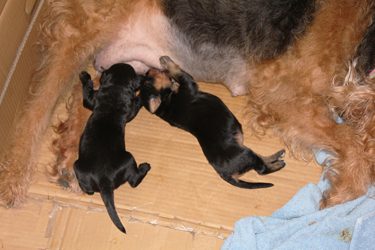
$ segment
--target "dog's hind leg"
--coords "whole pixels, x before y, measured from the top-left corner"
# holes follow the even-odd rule
[[[322,208],[348,201],[363,195],[374,180],[372,172],[375,160],[371,148],[367,150],[359,135],[351,127],[346,124],[338,124],[332,119],[329,108],[325,106],[325,103],[317,98],[310,102],[299,101],[300,107],[294,106],[287,102],[283,103],[280,102],[267,105],[273,108],[270,114],[278,114],[288,112],[288,120],[282,120],[277,125],[273,125],[274,132],[282,138],[290,150],[292,155],[302,159],[310,159],[313,154],[317,152],[326,152],[328,157],[321,159],[318,156],[320,163],[326,164],[325,176],[332,186],[325,193],[321,202]],[[276,98],[273,100],[280,100]]]
[[[95,33],[91,34],[82,33],[79,29],[86,30],[81,27],[78,28],[74,22],[70,23],[69,18],[75,19],[75,16],[63,11],[60,12],[61,5],[57,3],[54,10],[47,11],[49,17],[42,27],[41,43],[46,43],[41,46],[45,56],[42,62],[36,77],[38,83],[32,99],[29,101],[12,134],[12,141],[9,149],[0,156],[0,200],[8,206],[14,206],[18,205],[24,201],[31,181],[41,143],[42,136],[48,126],[54,108],[60,96],[69,88],[81,69],[85,66],[87,60],[94,51],[95,47],[93,37]],[[65,1],[65,5],[74,4]],[[88,35],[93,40],[87,41]],[[95,26],[92,22],[86,25]]]
[[[375,164],[375,156],[371,148],[364,147],[363,142],[358,138],[350,141],[350,145],[343,146],[336,158],[332,158],[326,167],[325,176],[330,181],[330,188],[324,194],[320,204],[322,208],[335,205],[347,201],[351,200],[365,194],[370,186],[375,182],[374,172]]]
[[[80,68],[78,64],[71,68],[65,64],[64,55],[62,55],[62,60],[54,58],[48,67],[43,69],[45,76],[41,81],[32,99],[28,102],[27,107],[18,121],[13,136],[12,143],[8,151],[3,154],[0,159],[1,164],[0,181],[0,198],[8,206],[12,206],[20,204],[25,198],[36,162],[35,163],[39,151],[41,138],[48,125],[53,110],[60,96],[67,87],[71,79],[72,72],[76,72],[76,68]]]

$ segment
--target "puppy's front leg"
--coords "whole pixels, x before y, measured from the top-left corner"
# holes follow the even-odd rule
[[[91,110],[93,110],[95,101],[95,98],[97,91],[95,91],[93,86],[93,82],[90,75],[86,71],[82,71],[79,76],[80,79],[82,84],[83,102],[83,106],[88,109]]]
[[[179,83],[181,89],[185,89],[186,91],[182,91],[180,92],[186,93],[187,90],[187,92],[191,94],[191,95],[195,95],[198,91],[198,87],[192,76],[181,69],[170,57],[166,56],[162,56],[161,58],[160,56],[160,63],[162,67],[166,70],[167,70],[167,75],[172,78]]]

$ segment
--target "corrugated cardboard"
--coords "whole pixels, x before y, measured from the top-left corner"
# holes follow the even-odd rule
[[[19,49],[22,42],[28,28],[31,23],[33,15],[32,11],[37,0],[19,0],[15,1],[9,0],[1,0],[0,3],[0,54],[1,62],[0,66],[1,78],[0,92],[3,92],[4,86],[5,78],[12,66],[17,55],[17,50]]]
[[[233,228],[234,222],[245,216],[256,215],[269,215],[292,197],[297,190],[309,182],[316,182],[320,174],[320,168],[311,163],[309,164],[286,157],[287,166],[279,172],[266,176],[259,176],[252,172],[246,174],[243,178],[254,181],[267,181],[275,184],[273,188],[253,190],[243,190],[232,186],[223,181],[207,162],[195,138],[188,133],[172,127],[143,109],[139,114],[126,128],[126,147],[134,156],[138,163],[148,161],[152,168],[144,180],[137,188],[133,189],[126,184],[115,191],[116,204],[121,218],[127,230],[127,235],[121,234],[110,221],[99,195],[90,196],[70,192],[48,181],[45,168],[54,161],[55,157],[50,150],[51,140],[56,136],[51,127],[46,134],[43,148],[39,158],[38,171],[34,177],[34,181],[30,189],[28,202],[21,208],[8,210],[0,207],[0,249],[98,249],[164,249],[219,249],[223,241]],[[24,91],[38,55],[31,49],[37,35],[32,33],[21,55],[12,79],[21,84],[11,84],[7,91],[6,102],[1,103],[0,114],[2,121],[1,137],[5,134],[13,119],[10,115],[4,116],[5,109],[9,114],[15,113],[20,104],[13,104],[24,101],[26,94],[10,94]],[[201,83],[201,89],[219,96],[229,107],[243,124],[246,144],[260,154],[267,155],[275,152],[283,147],[277,139],[270,136],[259,138],[250,135],[250,131],[246,125],[246,115],[243,110],[246,104],[246,97],[231,97],[226,89],[220,85]],[[64,116],[65,106],[62,102],[54,114],[54,122]],[[8,117],[4,126],[2,117]]]
[[[5,150],[9,141],[9,134],[8,132],[13,125],[14,120],[17,114],[19,114],[29,94],[30,81],[36,66],[37,58],[37,54],[35,48],[36,32],[31,32],[35,26],[35,21],[43,1],[27,0],[19,0],[15,1],[11,0],[2,0],[0,4],[3,8],[0,15],[0,116],[1,120],[0,129],[0,137],[2,142],[0,145],[0,151]]]

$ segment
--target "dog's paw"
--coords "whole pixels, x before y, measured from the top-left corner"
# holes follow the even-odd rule
[[[62,168],[61,171],[57,180],[58,185],[59,185],[65,189],[69,190],[73,192],[80,193],[82,192],[81,188],[80,188],[77,180],[73,170],[71,169],[73,168],[66,169],[68,168]]]
[[[25,201],[27,197],[27,191],[29,186],[30,180],[30,174],[25,167],[25,169],[20,169],[20,166],[23,166],[22,163],[17,160],[12,159],[8,158],[0,158],[0,199],[2,204],[8,208],[13,207],[17,207],[21,205]]]

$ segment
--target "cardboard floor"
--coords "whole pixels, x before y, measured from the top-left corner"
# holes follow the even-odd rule
[[[292,159],[287,153],[286,158],[287,166],[279,172],[266,176],[259,176],[254,172],[247,173],[243,178],[254,181],[265,181],[274,183],[274,187],[266,189],[242,190],[224,182],[207,162],[195,138],[186,132],[172,127],[143,109],[139,114],[126,128],[126,147],[135,157],[138,163],[148,161],[152,168],[142,183],[134,190],[127,184],[121,187],[115,192],[117,209],[128,233],[124,235],[112,224],[98,195],[90,196],[70,192],[47,180],[45,168],[55,159],[49,149],[53,133],[51,127],[46,135],[36,174],[29,193],[29,199],[23,207],[15,209],[0,208],[0,249],[91,249],[163,249],[220,249],[224,239],[229,235],[235,222],[242,217],[253,215],[269,215],[284,204],[302,187],[309,182],[318,182],[321,169],[313,163],[308,163]],[[272,154],[283,147],[277,138],[267,136],[260,138],[251,135],[246,123],[246,116],[243,110],[246,104],[246,97],[231,97],[226,89],[222,85],[212,84],[199,84],[202,90],[219,95],[243,124],[246,145],[262,155]],[[55,112],[55,119],[63,114]]]

